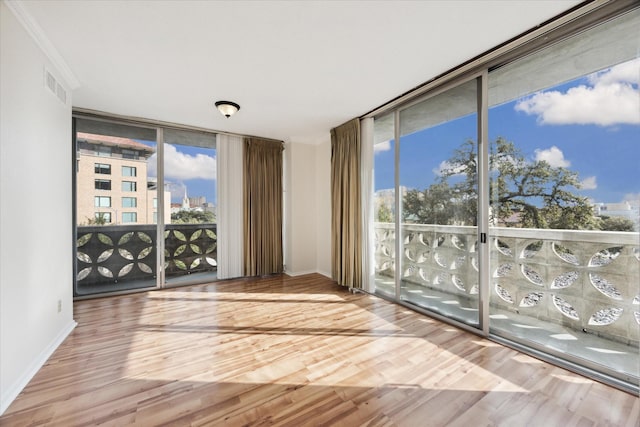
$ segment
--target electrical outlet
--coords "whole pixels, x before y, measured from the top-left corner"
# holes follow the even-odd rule
[[[60,300],[58,300],[57,309],[58,313],[60,313],[62,309],[62,301]]]

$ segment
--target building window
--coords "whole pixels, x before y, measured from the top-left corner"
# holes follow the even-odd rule
[[[157,198],[153,198],[153,208],[156,209],[157,209]]]
[[[109,164],[95,163],[94,166],[94,172],[97,174],[111,174],[111,165]]]
[[[102,224],[111,223],[111,213],[109,212],[95,212],[95,216],[96,224]]]
[[[111,180],[96,179],[95,182],[95,189],[100,190],[111,190]]]
[[[153,212],[153,223],[157,223],[157,212]]]
[[[105,196],[95,196],[94,199],[94,206],[97,207],[111,207],[111,197]]]
[[[139,160],[139,153],[136,151],[132,150],[122,149],[122,158],[127,159]]]
[[[135,212],[123,212],[122,215],[122,223],[136,223],[137,221],[137,213]]]
[[[127,192],[133,192],[137,191],[137,183],[132,181],[123,181],[122,184],[122,191]]]
[[[137,199],[134,197],[123,197],[122,200],[122,207],[125,208],[133,208],[137,207]]]
[[[137,172],[136,167],[126,166],[122,166],[122,176],[132,177],[136,177],[137,176]]]
[[[110,157],[112,152],[111,147],[98,145],[95,149],[95,155],[103,157]]]

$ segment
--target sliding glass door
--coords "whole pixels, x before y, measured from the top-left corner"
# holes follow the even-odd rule
[[[156,133],[154,129],[77,119],[75,148],[76,158],[75,182],[76,250],[76,277],[74,293],[78,296],[116,292],[157,286],[157,208],[155,201],[157,197],[153,172],[156,168]]]
[[[477,83],[474,79],[428,98],[399,112],[399,162],[400,232],[399,239],[401,243],[400,292],[401,300],[458,321],[477,326],[478,321],[477,218],[478,209],[477,174]]]
[[[210,134],[172,130],[165,130],[163,134],[164,144],[164,185],[166,197],[165,204],[164,258],[165,278],[167,285],[174,285],[215,280],[217,271],[217,250],[216,205],[217,198],[216,183],[216,140],[215,135]]]
[[[391,113],[374,119],[374,142],[373,176],[374,186],[373,209],[373,219],[375,271],[375,292],[392,298],[396,296],[395,273],[396,269],[395,226],[396,209],[395,172],[395,114]]]
[[[638,347],[640,324],[640,120],[640,63],[637,38],[627,37],[640,26],[640,13],[635,11],[497,69],[489,73],[490,192],[492,220],[490,224],[491,324],[492,333],[636,384],[639,376]]]
[[[124,124],[116,120],[86,118],[81,116],[74,119],[76,139],[74,148],[76,164],[75,185],[76,249],[74,295],[78,297],[118,293],[142,289],[204,282],[216,279],[217,264],[216,185],[216,135],[211,133],[149,126]]]
[[[399,299],[404,302],[475,327],[479,326],[478,228],[478,154],[477,149],[478,131],[477,92],[479,79],[471,79],[403,109],[396,115],[391,114],[374,120],[374,180],[375,184],[374,207],[376,250],[376,292]],[[399,145],[395,145],[396,132],[399,134]]]
[[[640,97],[640,47],[637,37],[628,37],[640,28],[640,9],[635,9],[541,49],[539,45],[478,71],[432,91],[374,118],[374,179],[375,293],[464,327],[478,328],[480,333],[630,390],[638,390],[640,326]]]

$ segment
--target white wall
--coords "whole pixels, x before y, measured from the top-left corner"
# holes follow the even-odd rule
[[[316,246],[317,272],[331,278],[331,242],[330,238],[331,228],[331,199],[330,195],[331,181],[331,147],[330,136],[327,134],[327,139],[315,147],[316,175],[316,186],[315,190],[316,202]]]
[[[285,148],[285,251],[286,272],[292,276],[316,272],[316,219],[317,215],[316,200],[315,145],[296,143],[286,143]]]
[[[72,266],[71,101],[69,92],[66,106],[44,87],[44,69],[45,65],[60,81],[59,73],[5,4],[0,2],[0,282],[0,413],[2,413],[76,324],[72,320]],[[62,309],[58,313],[58,301]]]
[[[293,276],[315,272],[331,277],[330,248],[330,140],[327,134],[327,140],[316,145],[297,143],[286,143],[285,148],[285,257],[286,273]]]

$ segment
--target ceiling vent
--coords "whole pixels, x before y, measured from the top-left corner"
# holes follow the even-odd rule
[[[53,74],[46,68],[44,70],[45,84],[45,88],[49,90],[53,95],[57,97],[59,101],[66,105],[67,103],[67,92],[65,88],[58,82]]]

